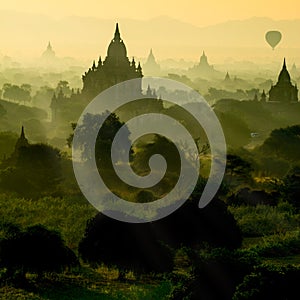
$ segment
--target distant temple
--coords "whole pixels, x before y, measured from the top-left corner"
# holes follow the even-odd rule
[[[229,76],[228,70],[225,76],[224,81],[227,82],[231,81],[230,74]]]
[[[47,60],[55,58],[55,53],[52,48],[50,41],[49,40],[48,45],[45,51],[43,52],[42,57],[42,58]]]
[[[155,89],[151,89],[150,85],[148,85],[146,93],[146,96],[149,98],[157,99],[157,97]]]
[[[25,133],[23,125],[21,128],[21,132],[20,136],[17,140],[15,145],[14,150],[9,156],[4,155],[1,162],[3,168],[11,166],[11,163],[16,163],[19,156],[20,152],[24,148],[26,148],[30,146],[30,145],[27,138],[25,137]]]
[[[115,34],[108,47],[107,55],[104,61],[100,57],[97,64],[94,61],[91,68],[82,76],[83,84],[82,94],[90,100],[104,90],[118,83],[128,80],[137,78],[140,79],[135,86],[128,87],[127,91],[129,91],[134,96],[141,95],[141,80],[143,76],[140,63],[136,66],[135,60],[129,61],[125,44],[121,38],[118,24],[116,24]]]
[[[152,49],[151,49],[146,62],[143,66],[144,72],[148,75],[155,75],[159,74],[160,70],[160,66],[156,61],[155,57],[154,57]]]
[[[300,74],[299,69],[299,67],[298,69],[296,65],[294,62],[291,68],[290,73],[292,76],[297,78],[297,76],[298,78]]]
[[[286,67],[286,62],[284,58],[283,66],[278,78],[278,81],[275,86],[272,86],[269,92],[269,101],[279,102],[283,102],[287,103],[292,102],[297,102],[298,100],[298,92],[297,85],[294,86],[291,82],[290,74],[289,73]]]
[[[262,102],[266,102],[266,97],[267,99],[266,94],[264,89],[261,95],[260,101]]]
[[[16,151],[22,147],[26,147],[29,146],[29,143],[26,137],[25,136],[24,126],[22,126],[21,131],[20,137],[18,139],[15,145],[15,151]]]
[[[207,55],[206,57],[204,50],[203,53],[201,57],[200,58],[200,62],[198,66],[202,68],[211,69],[213,69],[213,67],[208,64],[208,62]]]
[[[208,63],[208,59],[203,50],[203,53],[201,57],[200,58],[200,62],[188,70],[188,75],[193,76],[191,77],[203,76],[201,77],[207,76],[211,77],[217,75],[219,75],[219,72],[215,70],[213,66]]]
[[[138,79],[133,82],[124,85],[121,94],[137,99],[141,98],[142,94],[142,78],[143,76],[141,64],[135,62],[134,58],[130,61],[127,56],[127,51],[124,42],[121,38],[118,23],[116,26],[114,36],[108,47],[107,55],[104,61],[102,61],[101,56],[96,64],[95,60],[89,70],[82,75],[83,87],[81,91],[73,92],[71,96],[65,96],[62,90],[53,95],[50,107],[52,115],[52,122],[63,120],[73,121],[77,120],[85,106],[97,95],[108,88],[113,86],[116,84],[132,79]],[[150,97],[157,99],[157,103],[153,101],[153,105],[156,105],[162,108],[162,105],[156,95],[155,91],[149,87],[145,94]]]
[[[62,89],[60,89],[57,95],[54,92],[50,106],[52,114],[52,121],[56,121],[57,120],[57,116],[62,104],[63,104],[66,99],[66,97],[63,93]]]

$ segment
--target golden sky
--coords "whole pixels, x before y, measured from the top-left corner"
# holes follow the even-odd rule
[[[198,31],[194,26],[204,27],[234,20],[243,20],[255,17],[265,17],[275,20],[287,20],[300,19],[300,0],[294,0],[205,0],[188,0],[177,2],[173,0],[157,0],[147,1],[141,0],[121,1],[111,0],[107,1],[91,0],[0,0],[0,34],[1,38],[0,57],[6,55],[20,59],[26,57],[30,58],[39,57],[50,40],[58,57],[70,56],[78,58],[91,59],[101,55],[105,57],[108,44],[112,38],[116,21],[120,23],[121,35],[127,47],[128,55],[143,58],[147,56],[150,48],[154,48],[155,55],[158,59],[169,58],[180,58],[198,60],[203,50],[207,51],[211,62],[221,61],[233,57],[237,58],[242,57],[252,61],[259,55],[263,60],[270,55],[271,48],[265,42],[264,35],[266,30],[281,30],[283,38],[276,51],[271,52],[273,58],[277,55],[280,60],[285,56],[290,56],[293,61],[300,61],[299,50],[300,46],[299,33],[299,23],[289,22],[289,27],[276,23],[275,27],[264,25],[258,18],[256,26],[234,27],[229,24],[229,30],[220,33],[220,26],[214,32],[214,26],[208,31]],[[146,20],[167,15],[169,18],[160,18],[170,23],[157,22],[162,27],[149,27],[150,22],[137,22],[129,19]],[[67,18],[69,16],[94,17],[98,20],[91,19]],[[193,26],[172,22],[171,18],[194,25]],[[253,47],[246,50],[232,49],[227,47]],[[191,29],[197,35],[195,41],[192,34],[188,34]],[[260,46],[259,50],[251,49]]]
[[[139,0],[123,1],[79,0],[8,0],[0,0],[1,4],[0,9],[6,9],[19,11],[45,14],[58,17],[74,15],[81,16],[91,16],[110,19],[124,18],[147,19],[163,15],[167,15],[174,18],[200,26],[210,25],[234,19],[244,19],[254,17],[268,17],[276,20],[287,19],[294,19],[299,18],[300,4],[300,0],[253,0],[249,1],[237,0],[230,0],[226,1],[216,0],[187,0],[183,1],[157,0],[147,1]]]

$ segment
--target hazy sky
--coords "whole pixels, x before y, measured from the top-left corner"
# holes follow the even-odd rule
[[[0,57],[6,55],[22,60],[27,57],[33,59],[40,56],[50,39],[58,57],[70,56],[89,60],[94,59],[99,55],[105,57],[108,44],[112,38],[116,21],[120,23],[121,33],[127,47],[129,57],[136,57],[145,58],[152,47],[158,60],[166,58],[183,58],[187,60],[198,60],[204,49],[209,56],[210,62],[219,62],[232,57],[236,59],[245,58],[252,61],[259,56],[264,61],[265,57],[282,61],[282,56],[287,56],[291,61],[300,62],[300,42],[299,38],[300,22],[275,22],[271,20],[287,20],[300,19],[300,0],[294,0],[226,0],[188,0],[177,2],[173,0],[154,0],[150,1],[138,0],[124,1],[74,0],[0,0],[0,34],[1,38]],[[276,50],[272,52],[264,37],[267,30],[280,30],[284,37]],[[246,19],[250,22],[224,24],[226,21]],[[254,19],[251,23],[252,17],[267,17],[267,20]],[[248,47],[247,50],[233,49],[229,47]],[[199,28],[222,23],[222,26],[213,26],[209,28]],[[168,15],[169,18],[154,18]],[[173,20],[178,20],[188,24],[183,24]],[[68,16],[79,16],[74,18]],[[88,17],[83,19],[77,17]]]
[[[86,16],[93,16],[103,18],[126,18],[147,19],[162,15],[166,15],[200,26],[210,25],[234,19],[243,19],[253,17],[269,17],[275,19],[292,19],[299,18],[300,0],[253,0],[249,1],[235,0],[229,0],[225,1],[219,0],[188,0],[182,1],[158,0],[146,1],[140,0],[122,1],[80,0],[8,0],[0,0],[1,5],[1,9],[8,9],[20,11],[45,14],[58,17],[71,15]]]

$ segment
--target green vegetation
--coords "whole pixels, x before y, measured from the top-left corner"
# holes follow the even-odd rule
[[[60,198],[46,197],[34,200],[20,198],[16,198],[6,195],[0,195],[0,214],[3,221],[14,223],[24,227],[32,225],[41,224],[50,229],[56,230],[60,232],[67,245],[72,249],[76,250],[78,244],[84,233],[87,220],[93,217],[97,212],[83,197],[77,198],[72,197]]]
[[[300,229],[300,215],[293,212],[294,210],[292,206],[286,203],[282,203],[274,207],[267,205],[248,206],[232,207],[228,208],[234,216],[242,232],[245,237],[255,237],[284,233],[295,230]]]
[[[193,122],[187,124],[203,158],[205,174],[201,173],[196,188],[186,203],[172,214],[160,220],[144,224],[136,223],[124,223],[110,218],[95,209],[82,196],[73,174],[72,163],[68,154],[48,144],[28,141],[23,130],[20,138],[10,131],[0,133],[1,154],[0,175],[0,294],[3,299],[167,299],[171,300],[192,299],[258,299],[270,291],[266,284],[270,279],[284,290],[293,290],[300,271],[300,218],[299,203],[300,187],[299,164],[299,125],[288,124],[287,117],[280,118],[276,107],[268,107],[263,103],[256,101],[221,100],[214,105],[223,127],[229,148],[226,171],[222,185],[213,201],[203,209],[198,209],[198,202],[209,173],[210,155],[205,135]],[[166,158],[168,169],[163,179],[153,188],[140,189],[127,185],[118,178],[113,169],[110,150],[115,133],[124,125],[117,113],[109,114],[100,115],[86,115],[81,125],[77,128],[79,135],[87,136],[105,116],[109,116],[98,134],[95,149],[83,144],[83,159],[88,160],[94,153],[100,174],[111,191],[129,201],[142,203],[154,201],[170,191],[177,181],[180,172],[179,153],[172,141],[155,134],[146,135],[132,144],[129,162],[138,175],[149,174],[149,157],[159,153]],[[37,140],[49,130],[42,110],[5,102],[0,106],[1,122],[10,130],[12,111],[24,116],[26,125]],[[63,128],[51,128],[49,132],[61,132],[57,144],[72,146],[74,124],[65,124]],[[188,123],[188,116],[178,107],[162,108],[159,100],[156,109],[180,120],[182,124]],[[253,141],[251,134],[264,125],[266,115],[271,119],[265,131],[272,133],[268,136],[260,135],[252,147],[238,148],[248,145]],[[76,96],[66,81],[60,81],[55,91]],[[123,142],[130,144],[130,133],[127,129]],[[257,91],[250,90],[239,94],[255,96]],[[49,97],[51,90],[45,88],[39,91]],[[278,124],[290,125],[289,127],[273,130]],[[119,156],[123,156],[122,145],[118,145]],[[183,148],[186,158],[189,154],[189,149]],[[293,114],[291,122],[295,121]]]

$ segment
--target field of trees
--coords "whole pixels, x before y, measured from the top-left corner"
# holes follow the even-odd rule
[[[2,159],[0,177],[1,198],[0,203],[0,275],[1,281],[0,294],[2,299],[203,299],[293,299],[300,277],[300,219],[299,204],[300,188],[299,125],[273,130],[264,143],[253,149],[232,148],[227,156],[227,168],[221,188],[211,203],[202,210],[197,207],[198,200],[206,181],[206,177],[200,177],[193,193],[184,205],[177,211],[161,220],[143,224],[125,223],[107,217],[93,208],[81,194],[74,177],[69,155],[47,144],[29,144],[25,147],[13,148],[17,137],[10,133],[2,133],[0,141],[12,153]],[[128,195],[129,201],[150,201],[159,196],[159,191],[139,193],[121,186],[118,191]],[[157,150],[150,145],[140,145],[135,148],[146,155],[141,157],[133,155],[137,163]],[[104,154],[109,144],[109,139],[98,138],[95,155]],[[170,146],[168,141],[157,139],[165,148]],[[175,167],[170,173],[167,182],[178,172]],[[112,119],[117,131],[119,119]]]

